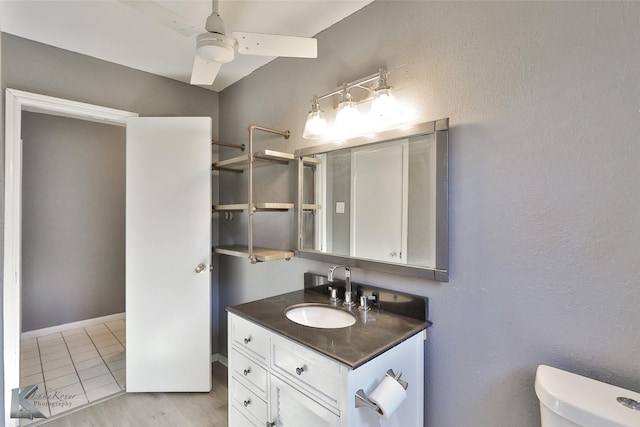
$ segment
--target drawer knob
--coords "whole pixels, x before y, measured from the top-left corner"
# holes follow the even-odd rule
[[[296,371],[297,375],[301,375],[306,369],[306,368],[307,367],[304,366],[296,368]]]
[[[250,403],[251,405],[251,400],[249,399],[248,399],[244,401],[243,404],[246,408]]]
[[[246,337],[248,338],[244,338],[244,344],[249,344],[251,341],[251,337]]]
[[[251,372],[251,368],[248,368],[243,371],[244,376],[246,376]]]

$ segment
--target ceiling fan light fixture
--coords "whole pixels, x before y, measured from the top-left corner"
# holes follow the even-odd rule
[[[204,60],[223,64],[230,62],[234,59],[234,51],[235,39],[226,36],[221,34],[213,33],[204,33],[197,36],[197,55]]]

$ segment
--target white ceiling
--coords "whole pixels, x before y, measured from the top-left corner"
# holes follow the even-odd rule
[[[211,0],[160,0],[154,1],[134,0],[132,5],[122,0],[0,0],[0,31],[21,37],[184,82],[189,82],[195,51],[195,34],[202,28],[212,9]],[[220,0],[219,13],[224,21],[226,33],[239,31],[312,37],[373,1],[364,0]],[[213,85],[208,89],[220,91],[276,58],[268,57],[236,55],[232,62],[223,65]],[[189,36],[182,34],[168,22],[175,17],[179,24],[196,27]],[[163,12],[170,19],[164,23],[157,19]]]

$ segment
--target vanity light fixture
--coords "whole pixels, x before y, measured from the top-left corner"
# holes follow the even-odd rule
[[[342,139],[382,130],[389,129],[406,121],[388,83],[389,72],[381,67],[378,72],[374,74],[349,83],[344,83],[339,89],[321,96],[314,95],[311,110],[308,115],[303,134],[304,139],[319,139],[323,138]],[[333,126],[330,126],[324,116],[324,112],[320,109],[319,102],[340,95]],[[354,101],[351,92],[352,88],[358,88],[366,91],[366,96],[358,102]],[[365,101],[371,101],[371,107],[368,115],[362,113],[359,104]]]

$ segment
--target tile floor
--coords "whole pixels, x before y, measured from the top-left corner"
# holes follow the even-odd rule
[[[47,417],[84,405],[125,390],[125,320],[114,321],[56,333],[35,338],[21,340],[21,374],[20,387],[37,384],[38,388],[34,395],[28,400]],[[20,425],[25,425],[39,420],[21,420]]]

